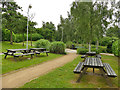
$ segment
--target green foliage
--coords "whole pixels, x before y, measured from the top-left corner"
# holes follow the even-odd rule
[[[97,50],[96,48],[91,48],[91,52],[96,52],[98,55],[100,53],[100,49]]]
[[[49,50],[50,44],[50,42],[49,41],[44,39],[41,39],[37,41],[35,45],[36,48],[47,48],[45,49]]]
[[[70,41],[69,41],[67,42],[66,43],[66,47],[69,48],[73,48],[73,44],[75,49],[76,44]]]
[[[24,34],[24,38],[23,39],[23,34],[16,34],[15,37],[15,42],[18,42],[16,43],[21,42],[24,40],[22,39],[26,40],[27,36],[27,34]],[[38,39],[43,39],[43,36],[37,33],[33,33],[32,36],[32,40],[35,41],[40,40]],[[28,34],[28,40],[31,40],[31,34]]]
[[[101,41],[100,45],[104,46],[108,46],[107,47],[106,51],[109,53],[112,53],[112,45],[113,41],[115,41],[119,39],[115,37],[103,37]]]
[[[119,30],[118,26],[113,26],[115,27],[110,27],[106,32],[106,36],[112,37],[115,36],[113,37],[118,37],[119,35],[118,30]]]
[[[52,42],[50,48],[50,52],[60,54],[65,54],[65,44],[62,42],[56,41],[58,42],[54,41],[56,42]]]
[[[106,52],[107,47],[105,46],[99,46],[97,50],[95,46],[96,45],[91,45],[91,50],[92,52],[96,52],[97,54],[102,53],[106,53],[107,51]],[[88,49],[87,45],[84,45],[84,48],[78,48],[77,51],[78,54],[86,54],[86,51],[87,53],[89,49]]]
[[[21,34],[16,34],[15,37],[15,42],[17,42],[18,43],[23,41],[23,35]],[[25,35],[25,39],[26,41],[26,37]]]
[[[33,33],[32,36],[32,40],[35,41],[40,40],[38,39],[43,39],[43,36],[37,33]],[[30,41],[31,36],[30,38],[30,33],[28,38]]]
[[[103,37],[101,41],[100,45],[105,46],[107,46],[106,50],[102,48],[101,47],[101,52],[105,52],[112,53],[112,45],[113,41],[115,41],[119,39],[115,37]]]
[[[110,37],[103,37],[101,41],[100,40],[100,45],[105,46],[106,46],[110,43],[112,42],[112,38]]]
[[[82,48],[78,48],[77,50],[77,54],[86,54],[87,51],[88,53],[88,49]]]
[[[37,27],[36,32],[42,35],[44,39],[46,39],[50,41],[53,41],[54,39],[54,31],[51,30],[47,28],[38,28]]]
[[[6,29],[2,29],[2,40],[5,41],[10,41],[11,35],[10,30]],[[14,42],[15,39],[15,35],[12,31],[12,36]]]
[[[107,53],[107,47],[105,46],[99,46],[98,48],[100,53]]]
[[[119,48],[120,46],[120,40],[115,41],[112,45],[112,51],[115,56],[119,56],[120,52]]]

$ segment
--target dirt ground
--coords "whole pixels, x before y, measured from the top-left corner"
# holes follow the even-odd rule
[[[58,67],[62,66],[67,63],[73,61],[78,55],[74,53],[70,53],[66,55],[55,59],[50,61],[45,62],[41,64],[37,65],[36,66],[27,68],[13,73],[11,73],[7,75],[3,75],[2,78],[2,88],[17,88],[23,85],[28,82],[29,82],[34,79],[39,77],[40,76],[45,74],[49,72]]]

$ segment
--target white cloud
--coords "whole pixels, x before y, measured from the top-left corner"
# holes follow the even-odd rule
[[[27,10],[30,3],[32,5],[32,9],[30,9],[30,13],[35,13],[35,17],[34,17],[33,21],[35,21],[39,24],[35,27],[41,27],[42,25],[42,21],[48,22],[52,21],[55,25],[56,27],[60,21],[60,15],[62,15],[65,19],[67,16],[67,11],[70,11],[70,3],[71,5],[74,0],[15,0],[19,6],[21,6],[23,10],[23,15],[27,16]]]

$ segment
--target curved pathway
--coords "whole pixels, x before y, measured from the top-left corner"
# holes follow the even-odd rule
[[[46,62],[43,63],[35,66],[33,67],[31,67],[18,71],[17,72],[6,75],[3,75],[2,78],[2,88],[15,88],[19,87],[32,80],[51,71],[56,68],[62,66],[67,63],[72,61],[79,55],[77,55],[74,53],[70,53],[66,55],[59,58],[57,58],[53,60]]]

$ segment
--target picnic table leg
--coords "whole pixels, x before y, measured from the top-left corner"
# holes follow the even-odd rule
[[[46,53],[47,55],[48,57],[48,53]]]
[[[33,55],[31,53],[31,58],[33,58]]]
[[[84,75],[88,68],[86,67],[85,66],[82,73],[80,73],[80,76],[76,82],[79,83],[83,75]]]
[[[112,85],[111,81],[108,80],[108,76],[105,75],[105,73],[104,68],[99,68],[99,69],[101,72],[103,76],[106,80],[108,85],[111,87],[112,87]]]
[[[93,74],[94,72],[94,67],[93,69]]]
[[[5,54],[4,60],[5,58],[6,60],[6,58],[8,54]]]

